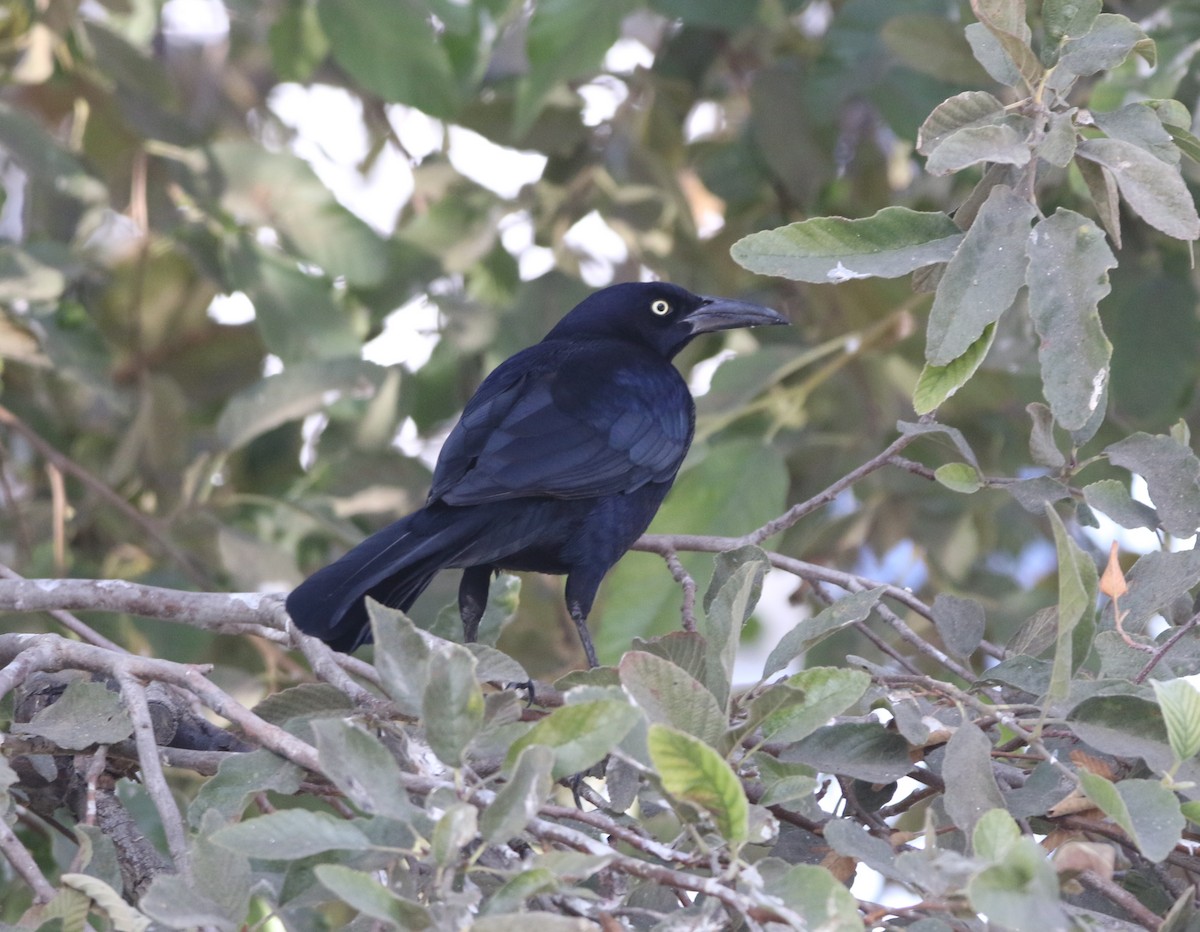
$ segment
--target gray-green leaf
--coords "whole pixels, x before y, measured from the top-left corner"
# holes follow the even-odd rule
[[[1041,340],[1038,351],[1045,395],[1057,422],[1068,430],[1078,430],[1086,425],[1106,399],[1111,346],[1101,327],[1098,303],[1110,290],[1107,271],[1117,265],[1101,231],[1090,219],[1061,207],[1054,215],[1039,222],[1029,235],[1027,278],[1030,314]]]
[[[894,278],[925,266],[949,260],[962,238],[962,232],[947,215],[937,212],[920,212],[902,207],[888,207],[867,218],[851,220],[837,217],[814,218],[771,230],[751,234],[736,242],[731,249],[731,256],[740,264],[752,272],[817,283],[838,283],[857,278],[877,277]]]
[[[1200,219],[1190,192],[1177,167],[1168,164],[1137,145],[1119,139],[1092,139],[1082,141],[1077,148],[1077,154],[1108,169],[1113,175],[1122,196],[1131,208],[1148,223],[1166,234],[1182,240],[1193,240],[1200,237]]]
[[[930,312],[926,345],[926,360],[934,366],[945,366],[966,353],[983,335],[985,328],[1012,306],[1025,279],[1025,250],[1036,208],[1004,184],[993,188],[943,274]]]

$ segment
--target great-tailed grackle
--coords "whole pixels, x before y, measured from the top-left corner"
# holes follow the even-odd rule
[[[463,568],[458,599],[466,640],[474,640],[486,603],[491,573],[501,569],[566,575],[566,601],[590,666],[598,665],[586,620],[602,578],[649,525],[681,466],[694,434],[695,408],[686,383],[670,361],[696,334],[727,329],[788,323],[779,313],[753,304],[696,295],[668,283],[627,283],[604,288],[575,307],[538,343],[507,359],[482,382],[441,450],[426,506],[376,533],[297,587],[287,598],[287,610],[300,629],[348,652],[371,637],[363,596],[407,611],[440,569]]]

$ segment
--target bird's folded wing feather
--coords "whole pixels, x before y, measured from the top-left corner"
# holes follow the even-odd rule
[[[575,499],[633,491],[650,482],[669,481],[675,476],[690,443],[694,418],[693,404],[683,380],[668,362],[594,347],[563,353],[540,343],[505,363],[482,384],[444,446],[434,477],[430,500],[462,505],[534,496]]]

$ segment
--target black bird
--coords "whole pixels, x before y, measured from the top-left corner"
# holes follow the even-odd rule
[[[602,578],[647,528],[676,477],[694,435],[695,407],[685,382],[670,360],[697,335],[706,332],[789,322],[773,310],[740,301],[694,295],[677,286],[660,282],[618,284],[597,292],[576,306],[538,343],[507,359],[481,383],[440,452],[426,506],[367,538],[334,563],[316,572],[287,596],[287,611],[300,629],[347,653],[371,638],[364,596],[407,611],[440,569],[463,568],[458,599],[466,641],[474,640],[486,604],[491,574],[501,569],[566,575],[566,602],[591,667],[598,664],[586,621]]]

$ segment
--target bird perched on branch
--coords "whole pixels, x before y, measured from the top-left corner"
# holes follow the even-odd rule
[[[367,538],[335,562],[316,572],[287,596],[287,611],[300,629],[343,651],[351,651],[371,637],[364,596],[407,611],[440,569],[462,568],[458,600],[466,641],[474,640],[486,604],[491,574],[502,569],[566,575],[565,599],[590,666],[598,662],[586,622],[601,579],[647,528],[676,477],[694,435],[695,407],[685,382],[670,360],[699,333],[789,322],[776,311],[740,301],[694,295],[677,286],[661,282],[617,284],[597,292],[576,306],[538,343],[502,362],[480,385],[440,452],[426,506]]]

